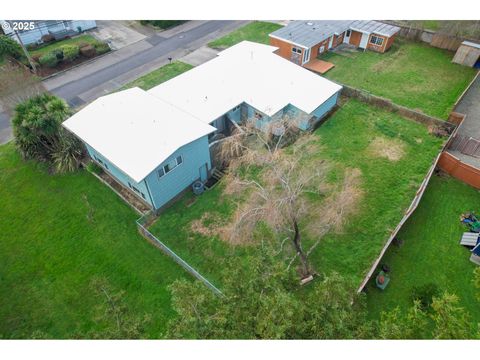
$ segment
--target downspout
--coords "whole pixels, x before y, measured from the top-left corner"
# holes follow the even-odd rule
[[[151,203],[152,206],[155,211],[156,209],[156,207],[151,194],[148,184],[145,178],[144,181]]]

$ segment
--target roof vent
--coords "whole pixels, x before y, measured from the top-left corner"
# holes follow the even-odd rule
[[[307,22],[306,25],[311,26],[313,25],[313,22]]]

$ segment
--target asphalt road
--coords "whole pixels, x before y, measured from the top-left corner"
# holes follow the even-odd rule
[[[76,106],[82,104],[77,101],[77,96],[95,87],[111,80],[137,67],[155,60],[170,53],[175,50],[188,47],[193,42],[234,22],[232,21],[209,21],[197,27],[184,32],[170,38],[165,38],[159,35],[155,35],[146,39],[153,46],[124,60],[114,64],[104,69],[102,69],[85,77],[51,90],[55,94],[63,98],[72,105]]]
[[[228,32],[246,23],[241,21],[208,21],[194,27],[185,27],[185,31],[169,32],[161,33],[148,37],[137,43],[110,54],[93,62],[68,71],[53,78],[45,80],[44,83],[49,91],[63,98],[72,106],[79,106],[121,86],[125,74],[135,74],[136,70],[145,70],[151,65],[157,64],[162,61],[166,62],[168,57],[178,53],[184,54],[206,44],[209,40]],[[10,140],[12,136],[10,123],[8,118],[4,113],[0,113],[0,145]],[[107,65],[101,68],[102,62]]]

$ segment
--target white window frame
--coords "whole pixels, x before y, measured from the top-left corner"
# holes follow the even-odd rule
[[[370,43],[374,45],[381,46],[383,45],[384,41],[384,39],[383,38],[376,35],[372,35],[370,39]]]
[[[323,45],[319,47],[318,50],[318,55],[320,55],[325,52],[325,46]]]
[[[180,165],[184,163],[183,155],[178,155],[172,160],[158,169],[157,172],[159,179],[170,173]],[[169,168],[169,166],[173,161],[176,164],[171,168]]]
[[[306,63],[310,60],[310,49],[305,49],[304,53],[303,54],[302,60],[304,65]]]

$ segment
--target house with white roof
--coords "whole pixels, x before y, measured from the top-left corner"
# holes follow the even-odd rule
[[[286,26],[273,32],[269,35],[271,45],[278,47],[277,53],[281,56],[303,66],[316,59],[316,57],[343,44],[349,44],[361,49],[370,50],[382,53],[388,51],[393,43],[396,36],[400,29],[399,27],[373,20],[302,20],[291,22]]]
[[[281,119],[301,120],[294,124],[303,130],[308,130],[329,113],[335,106],[342,87],[276,55],[276,47],[244,41],[220,53],[213,59],[147,91],[135,88],[122,91],[101,97],[85,107],[62,124],[83,141],[91,158],[99,164],[124,187],[130,190],[155,210],[162,207],[197,180],[206,181],[211,173],[210,144],[217,139],[228,135],[236,123],[253,120],[260,129]]]

